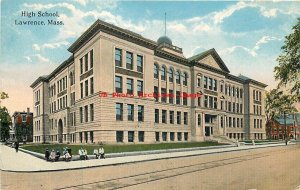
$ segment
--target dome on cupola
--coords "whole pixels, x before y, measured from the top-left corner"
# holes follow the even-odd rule
[[[162,37],[159,37],[157,41],[158,45],[164,43],[171,45],[172,45],[172,41],[169,37],[165,36],[160,36]]]

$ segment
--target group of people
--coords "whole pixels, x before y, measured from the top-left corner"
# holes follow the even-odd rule
[[[53,148],[50,152],[46,147],[45,156],[46,161],[51,161],[53,162],[58,161],[61,156],[61,154],[59,150],[55,151]],[[93,155],[95,155],[96,159],[105,159],[105,155],[103,146],[104,145],[100,144],[100,148],[98,149],[94,149]],[[72,150],[67,147],[65,147],[62,152],[63,160],[68,161],[70,161],[72,157],[71,151]],[[78,150],[78,154],[80,158],[80,160],[88,160],[88,156],[87,149],[85,149],[82,147]]]
[[[97,160],[98,158],[101,159],[105,159],[105,155],[103,146],[101,145],[99,149],[94,149],[94,152],[93,153],[96,157]]]
[[[58,161],[61,155],[61,154],[59,150],[55,151],[53,148],[51,151],[51,153],[46,147],[45,156],[46,161],[50,161],[55,162],[53,161]],[[66,161],[70,161],[72,157],[71,153],[71,149],[68,148],[68,147],[64,147],[66,148],[63,148],[63,159]]]

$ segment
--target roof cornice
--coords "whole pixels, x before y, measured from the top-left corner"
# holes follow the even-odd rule
[[[157,48],[158,46],[156,42],[148,39],[138,34],[122,28],[116,26],[100,20],[98,18],[98,20],[94,22],[94,24],[85,31],[68,49],[71,53],[75,53],[78,49],[87,43],[90,39],[101,31],[117,37],[131,42],[142,46],[153,50]]]

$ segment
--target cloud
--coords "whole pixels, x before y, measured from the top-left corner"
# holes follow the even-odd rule
[[[278,12],[278,9],[273,8],[275,9],[263,10],[265,11],[262,10],[261,12],[263,16],[268,17],[276,17]]]
[[[69,45],[69,42],[65,41],[60,41],[62,42],[46,43],[41,45],[35,44],[32,45],[32,48],[37,51],[39,51],[45,49],[54,49],[62,47],[60,46],[65,46]]]
[[[274,37],[268,36],[263,36],[254,44],[256,45],[252,48],[248,48],[240,45],[230,47],[223,50],[222,50],[220,54],[231,54],[237,50],[237,49],[241,49],[243,50],[252,56],[255,57],[257,56],[257,52],[261,47],[263,44],[267,44],[270,41],[278,40],[279,41],[283,39],[281,38]]]

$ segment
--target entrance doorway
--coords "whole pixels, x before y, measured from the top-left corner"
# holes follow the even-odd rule
[[[213,135],[213,127],[205,126],[205,136],[209,136]]]

